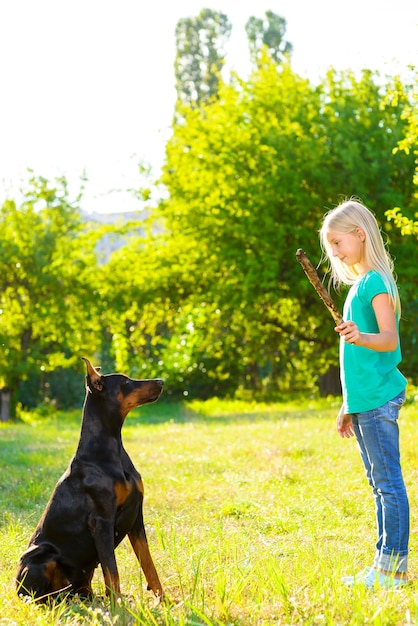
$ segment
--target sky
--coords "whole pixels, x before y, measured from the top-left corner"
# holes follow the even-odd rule
[[[175,28],[179,19],[198,15],[203,7],[225,12],[232,24],[232,33],[227,50],[227,66],[244,78],[248,75],[249,63],[245,24],[250,16],[262,17],[270,9],[287,20],[286,39],[293,44],[292,68],[315,83],[332,67],[338,70],[368,68],[392,75],[404,71],[409,64],[418,65],[418,1],[414,0],[164,0],[0,0],[0,201],[28,179],[27,168],[46,178],[65,175],[75,193],[84,172],[88,179],[82,205],[86,211],[109,212],[139,209],[139,204],[127,190],[139,186],[138,162],[150,164],[154,178],[158,177],[164,158],[164,147],[169,135],[175,99],[174,78]]]

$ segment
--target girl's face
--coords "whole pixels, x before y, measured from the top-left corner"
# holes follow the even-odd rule
[[[364,250],[365,234],[363,230],[357,227],[354,232],[345,233],[329,230],[327,236],[328,243],[331,247],[332,256],[339,258],[341,262],[348,266],[353,266],[357,265],[361,267],[364,262]]]

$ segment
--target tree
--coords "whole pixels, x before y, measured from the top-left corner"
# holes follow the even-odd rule
[[[405,154],[393,153],[393,146],[404,137],[407,124],[403,117],[409,101],[409,94],[405,88],[396,100],[388,96],[397,84],[397,79],[387,79],[383,86],[379,76],[368,70],[364,70],[358,78],[351,71],[339,72],[330,70],[320,87],[321,92],[323,127],[320,141],[324,142],[326,149],[326,166],[322,182],[326,194],[324,198],[326,202],[332,202],[336,193],[361,196],[369,204],[376,205],[379,217],[384,218],[382,207],[389,207],[410,197],[413,190],[411,183],[411,169],[413,170],[413,158]]]
[[[210,9],[203,9],[196,18],[181,18],[177,24],[175,32],[176,43],[175,73],[177,97],[180,102],[190,104],[194,103],[198,106],[208,101],[217,94],[220,77],[225,57],[224,47],[230,35],[231,25],[226,15],[221,12],[214,11]]]
[[[97,347],[97,299],[95,294],[98,281],[98,274],[94,247],[97,236],[87,232],[77,205],[79,198],[70,201],[66,179],[60,178],[51,183],[44,178],[32,176],[26,189],[22,190],[22,200],[19,207],[14,199],[7,199],[0,208],[0,384],[3,395],[3,409],[8,403],[9,393],[11,397],[10,411],[13,415],[20,384],[35,372],[48,372],[65,365],[79,363],[80,355],[88,348]],[[3,419],[8,419],[8,410],[4,411]]]
[[[194,286],[189,285],[183,311],[192,311],[205,326],[193,328],[200,334],[199,355],[216,363],[211,375],[230,384],[260,388],[270,384],[281,388],[314,385],[330,364],[337,362],[337,351],[330,321],[294,259],[296,247],[304,247],[315,263],[320,256],[316,234],[327,206],[335,205],[342,195],[362,194],[382,222],[385,209],[409,194],[408,173],[413,165],[411,159],[391,154],[391,141],[402,136],[405,124],[400,119],[404,102],[385,106],[385,88],[367,71],[358,80],[350,73],[338,75],[333,71],[318,88],[295,74],[287,62],[279,66],[266,55],[249,80],[221,86],[218,99],[201,109],[182,107],[183,124],[177,126],[167,147],[167,162],[163,177],[170,198],[160,206],[169,237],[166,246],[178,265],[189,266],[188,281],[194,280]],[[191,242],[175,252],[180,235]],[[192,251],[191,263],[183,250]],[[209,318],[198,314],[210,311]]]
[[[406,130],[404,135],[393,149],[394,154],[400,151],[408,155],[412,155],[415,161],[415,169],[412,181],[415,190],[411,196],[409,205],[402,209],[398,206],[391,209],[386,213],[389,220],[393,220],[396,227],[398,227],[403,235],[413,235],[418,237],[418,132],[418,70],[415,68],[411,102],[404,107],[403,117],[406,121]],[[389,97],[397,102],[400,98],[404,99],[404,89],[399,80],[394,87]],[[405,215],[405,209],[409,214]]]
[[[292,44],[284,39],[287,25],[286,19],[271,11],[266,11],[264,19],[251,16],[245,26],[248,39],[251,59],[256,64],[261,60],[263,48],[267,49],[270,56],[278,65],[291,55],[293,49]]]
[[[178,104],[183,123],[175,125],[173,135],[168,144],[163,180],[169,194],[152,217],[154,227],[113,255],[109,263],[101,268],[99,299],[103,305],[101,323],[108,340],[109,358],[114,360],[118,369],[126,369],[136,376],[161,376],[166,380],[166,395],[231,395],[242,390],[277,391],[315,389],[322,374],[338,361],[337,344],[332,322],[295,259],[296,248],[303,247],[314,263],[319,263],[320,253],[317,234],[324,212],[340,200],[341,195],[361,194],[383,223],[385,209],[407,199],[412,190],[408,181],[415,166],[410,154],[391,154],[392,142],[403,136],[407,124],[401,117],[408,98],[391,101],[386,97],[392,86],[383,84],[367,71],[357,79],[350,73],[331,73],[318,88],[294,73],[288,62],[278,66],[264,50],[264,57],[248,80],[219,85],[218,98],[199,107]],[[389,233],[391,251],[414,272],[414,251],[407,247],[395,229]]]
[[[173,246],[181,233],[194,242],[193,265],[202,270],[193,272],[195,287],[188,304],[194,303],[194,312],[211,311],[210,319],[197,315],[204,325],[194,330],[201,335],[200,354],[217,364],[210,375],[224,381],[224,386],[259,386],[262,379],[279,382],[284,389],[292,378],[295,384],[302,366],[315,350],[315,329],[321,324],[312,320],[309,313],[301,326],[297,271],[294,255],[297,246],[310,239],[317,228],[315,213],[310,210],[312,203],[312,171],[320,170],[322,157],[312,127],[319,126],[320,100],[307,81],[295,75],[287,64],[278,72],[275,63],[267,61],[247,82],[222,87],[218,101],[206,106],[203,112],[191,109],[182,111],[186,123],[177,128],[167,148],[167,166],[163,180],[170,191],[170,200],[161,207]]]

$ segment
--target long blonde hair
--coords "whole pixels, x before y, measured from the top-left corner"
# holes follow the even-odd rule
[[[359,227],[366,233],[365,246],[365,261],[370,268],[376,271],[381,275],[393,304],[394,309],[400,318],[401,308],[399,295],[394,274],[394,263],[384,243],[380,229],[373,213],[355,198],[345,201],[327,213],[324,218],[320,233],[320,240],[322,249],[331,264],[331,280],[336,289],[342,284],[352,285],[359,278],[359,269],[355,266],[347,266],[337,257],[333,256],[332,249],[327,237],[330,230],[339,233],[352,233]]]

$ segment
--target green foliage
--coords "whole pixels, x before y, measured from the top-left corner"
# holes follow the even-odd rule
[[[162,208],[165,224],[175,242],[181,232],[193,241],[201,272],[195,275],[198,306],[210,301],[217,316],[206,328],[207,350],[223,350],[217,372],[221,372],[235,362],[245,366],[245,376],[257,382],[257,368],[277,365],[281,360],[278,335],[286,336],[288,345],[293,339],[296,344],[296,321],[300,308],[290,291],[289,282],[294,266],[295,240],[310,237],[315,228],[314,216],[306,209],[310,196],[308,188],[299,196],[300,204],[296,205],[296,190],[300,188],[301,168],[315,157],[315,139],[309,137],[312,117],[316,115],[318,102],[307,81],[298,78],[286,66],[280,75],[270,63],[252,78],[252,82],[223,87],[218,101],[205,109],[204,114],[197,110],[184,111],[186,123],[177,127],[167,149],[167,166],[163,180],[169,189],[170,199]],[[288,149],[296,135],[301,138],[298,151]],[[304,216],[304,228],[298,225],[298,213]],[[285,218],[286,211],[293,211],[292,222]],[[278,304],[278,294],[282,291],[288,294]],[[287,158],[292,150],[291,162]]]
[[[12,391],[15,405],[20,386],[31,376],[39,377],[41,386],[49,372],[63,367],[74,366],[87,348],[94,352],[97,348],[96,337],[98,333],[97,266],[95,247],[99,232],[89,230],[83,222],[77,205],[79,198],[70,201],[66,180],[62,178],[49,183],[45,178],[32,176],[24,190],[19,204],[13,199],[7,199],[0,209],[0,312],[1,316],[0,335],[0,385]]]
[[[260,60],[262,55],[263,49],[267,50],[271,58],[278,64],[290,56],[293,48],[292,44],[284,40],[287,24],[285,18],[282,17],[269,10],[265,14],[265,19],[257,18],[253,16],[249,18],[245,27],[248,39],[251,59],[256,65]]]
[[[411,100],[406,105],[402,113],[402,117],[406,122],[406,131],[393,150],[394,155],[399,151],[408,155],[412,154],[415,162],[415,170],[412,182],[414,186],[414,190],[404,208],[396,207],[387,211],[386,214],[389,220],[393,220],[396,227],[400,229],[402,235],[411,235],[418,236],[418,221],[413,218],[418,218],[418,70],[414,67]],[[403,95],[404,89],[399,80],[391,95],[392,99],[397,102]]]
[[[160,208],[167,233],[164,238],[164,251],[174,268],[182,267],[187,277],[184,284],[176,269],[171,286],[170,301],[175,303],[178,329],[187,325],[190,312],[212,312],[203,329],[199,328],[201,352],[196,362],[210,361],[219,380],[225,380],[224,391],[233,392],[241,386],[261,390],[312,388],[329,365],[336,362],[337,350],[331,322],[295,261],[294,255],[297,247],[304,247],[316,264],[319,256],[317,233],[326,206],[335,204],[341,196],[356,194],[364,197],[382,222],[385,209],[414,192],[410,183],[414,164],[408,155],[392,155],[392,146],[405,132],[402,110],[408,100],[406,91],[396,101],[386,98],[394,86],[389,82],[384,88],[368,70],[358,79],[351,73],[330,72],[323,83],[317,88],[295,74],[288,63],[278,66],[266,56],[248,80],[220,86],[218,100],[201,109],[180,108],[183,123],[176,126],[167,147],[167,161],[162,180],[169,192],[169,198]],[[391,234],[391,248],[396,257],[402,256],[395,234]]]
[[[135,377],[163,377],[169,397],[199,398],[255,395],[259,397],[303,390],[308,394],[324,388],[324,373],[337,366],[337,341],[332,322],[295,259],[295,251],[301,246],[323,274],[317,233],[325,211],[346,196],[359,195],[376,214],[387,235],[397,268],[404,313],[402,324],[403,372],[415,382],[418,362],[414,324],[418,312],[414,242],[403,237],[394,223],[386,221],[386,212],[396,206],[416,210],[416,135],[415,92],[395,78],[383,82],[380,76],[365,70],[358,78],[351,72],[330,71],[318,87],[294,73],[289,62],[278,64],[264,48],[250,79],[217,84],[217,97],[205,103],[177,103],[178,120],[167,145],[166,162],[160,184],[165,186],[165,198],[141,225],[139,234],[137,222],[100,228],[82,221],[78,208],[79,198],[69,199],[65,179],[51,182],[33,176],[19,203],[9,198],[0,209],[0,385],[9,387],[24,407],[43,401],[46,411],[54,397],[62,407],[79,398],[77,377],[81,371],[80,355],[96,359],[105,371],[123,370]],[[96,257],[96,243],[104,233],[122,239],[125,245],[108,259]],[[142,200],[153,195],[147,186],[140,194]],[[334,294],[340,307],[344,294]]]
[[[225,60],[224,46],[230,36],[231,24],[225,14],[209,9],[202,9],[197,17],[180,19],[176,26],[175,34],[176,40],[176,55],[174,68],[175,70],[177,97],[179,102],[199,105],[209,102],[211,98],[217,95],[221,71]]]
[[[418,220],[414,220],[405,216],[402,212],[402,209],[399,207],[395,207],[392,209],[387,211],[386,215],[389,221],[393,221],[396,227],[400,229],[402,236],[407,235],[418,235]]]
[[[388,78],[383,86],[378,74],[363,70],[360,80],[350,71],[338,74],[334,71],[329,72],[322,86],[323,117],[326,125],[322,136],[327,149],[326,174],[324,181],[329,192],[325,199],[331,203],[335,198],[335,189],[339,194],[361,196],[376,212],[378,217],[384,222],[384,210],[401,202],[409,201],[413,192],[413,181],[414,162],[410,155],[393,152],[393,147],[408,133],[406,121],[403,116],[411,97],[407,86],[401,85],[397,78]]]
[[[343,588],[340,577],[357,572],[373,561],[375,539],[373,500],[354,441],[340,440],[334,429],[338,400],[309,401],[301,400],[290,403],[221,402],[213,399],[209,402],[196,402],[173,405],[160,402],[141,408],[127,418],[124,427],[124,444],[143,477],[145,485],[144,514],[149,546],[169,601],[156,607],[127,539],[116,550],[123,596],[113,606],[104,596],[103,577],[99,567],[93,579],[94,601],[84,601],[78,598],[43,607],[17,600],[14,581],[18,559],[25,548],[56,481],[65,469],[78,443],[79,413],[61,413],[53,419],[31,420],[7,426],[0,424],[0,520],[2,539],[0,546],[0,612],[4,623],[34,626],[88,624],[116,624],[150,626],[190,626],[194,624],[213,626],[263,626],[277,624],[326,624],[375,625],[415,624],[418,612],[415,558],[411,558],[411,586],[398,593]],[[418,471],[416,437],[417,408],[411,401],[401,412],[402,462],[412,511],[416,510]],[[418,535],[411,532],[411,557],[417,552]]]

